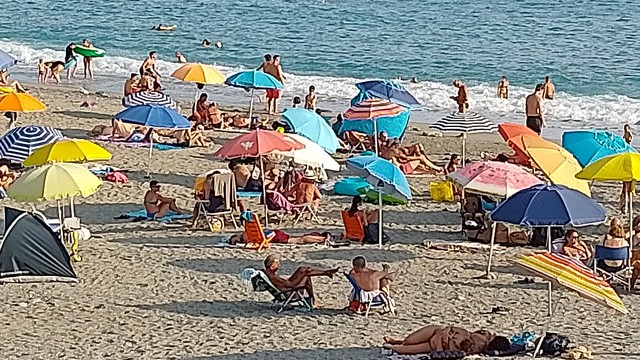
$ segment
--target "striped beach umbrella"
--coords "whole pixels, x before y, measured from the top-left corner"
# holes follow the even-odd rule
[[[466,140],[467,134],[492,132],[496,132],[498,129],[496,124],[481,116],[476,113],[468,112],[465,113],[457,112],[446,116],[429,127],[447,133],[462,133],[462,166],[465,166],[466,148]]]
[[[373,121],[374,128],[375,150],[377,155],[378,151],[378,144],[377,137],[378,139],[377,123],[376,118],[397,116],[407,110],[399,105],[387,100],[374,98],[371,99],[367,99],[355,104],[343,113],[343,117],[345,121]]]
[[[22,162],[35,150],[43,146],[64,138],[61,132],[57,129],[45,126],[25,126],[12,129],[0,137],[0,157],[9,160],[16,162]]]
[[[160,92],[143,91],[141,92],[135,92],[127,96],[122,99],[122,103],[124,107],[130,107],[140,105],[154,104],[162,106],[178,111],[178,107],[175,101],[168,96]]]

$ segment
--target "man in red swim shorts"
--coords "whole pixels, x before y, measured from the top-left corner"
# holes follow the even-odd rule
[[[265,63],[263,67],[263,71],[273,76],[278,80],[284,85],[285,78],[280,64],[280,56],[276,54],[272,59],[273,59],[271,63]],[[267,104],[267,110],[269,114],[273,115],[278,112],[278,101],[281,96],[281,90],[277,89],[267,89],[266,97],[268,101]]]

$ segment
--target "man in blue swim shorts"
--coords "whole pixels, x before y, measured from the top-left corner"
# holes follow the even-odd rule
[[[170,210],[178,214],[187,214],[190,212],[179,208],[176,204],[175,199],[162,196],[159,192],[160,188],[158,181],[152,180],[149,184],[150,189],[146,193],[144,197],[144,205],[147,213],[147,217],[151,219],[164,217]]]

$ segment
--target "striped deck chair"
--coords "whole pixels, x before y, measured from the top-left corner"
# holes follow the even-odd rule
[[[364,316],[367,317],[371,309],[383,309],[383,313],[390,313],[395,316],[395,301],[384,292],[379,290],[375,291],[363,291],[354,278],[347,273],[343,273],[352,286],[352,289],[349,295],[349,308],[354,309],[356,313],[362,314],[361,307],[364,307]]]
[[[358,215],[356,214],[352,216],[344,209],[341,213],[345,231],[343,238],[346,240],[352,240],[356,241],[363,242],[365,235],[364,227],[363,226]]]
[[[287,309],[302,308],[307,311],[313,311],[312,299],[306,295],[306,287],[300,287],[283,291],[278,290],[271,282],[267,276],[262,270],[257,270],[251,280],[251,284],[254,291],[259,292],[268,291],[273,297],[273,302],[271,306],[278,314]]]
[[[258,251],[264,248],[268,248],[270,242],[273,238],[274,234],[270,236],[266,236],[260,223],[257,215],[253,214],[251,220],[244,220],[244,230],[246,237],[246,242],[243,249],[254,249]]]

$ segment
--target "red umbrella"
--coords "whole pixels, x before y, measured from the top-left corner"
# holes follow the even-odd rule
[[[374,98],[370,99],[367,99],[357,103],[343,113],[344,120],[372,120],[374,127],[375,150],[378,154],[378,149],[377,136],[378,138],[376,119],[380,117],[386,117],[395,116],[407,110],[403,107],[387,100],[381,99]]]
[[[284,152],[301,149],[306,147],[299,142],[276,131],[262,130],[257,129],[230,140],[214,153],[214,156],[226,159],[242,158],[249,157],[258,157],[269,154],[275,151]]]

